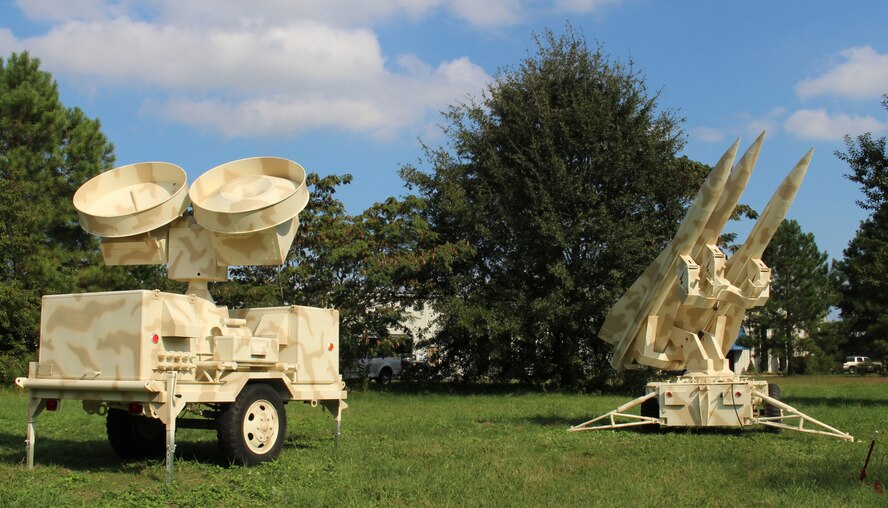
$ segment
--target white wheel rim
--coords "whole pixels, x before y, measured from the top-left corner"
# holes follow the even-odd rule
[[[252,453],[259,454],[264,454],[269,452],[274,445],[278,436],[279,424],[277,412],[273,404],[266,400],[260,399],[251,404],[245,414],[243,424],[243,433],[244,441]]]

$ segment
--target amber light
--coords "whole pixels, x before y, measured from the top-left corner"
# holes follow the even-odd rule
[[[329,352],[334,350],[334,344],[332,343],[330,343],[328,347]]]

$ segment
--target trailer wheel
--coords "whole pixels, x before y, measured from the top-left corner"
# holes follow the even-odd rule
[[[158,458],[163,457],[166,445],[165,426],[160,420],[139,415],[132,415],[122,409],[109,409],[106,419],[106,429],[110,445],[121,459],[128,460],[151,458]]]
[[[254,384],[246,386],[232,403],[218,419],[217,437],[222,450],[233,462],[247,466],[255,466],[262,462],[273,460],[280,454],[286,435],[286,415],[282,401],[276,390],[265,384]]]
[[[392,370],[388,367],[384,367],[380,372],[377,378],[378,383],[385,386],[390,384],[392,379]]]
[[[641,416],[656,418],[660,418],[659,409],[659,404],[658,399],[655,397],[641,402],[640,411]],[[659,430],[660,426],[659,424],[646,424],[637,428],[643,432],[654,432]]]
[[[764,416],[769,417],[778,417],[782,414],[780,408],[767,403],[764,406]],[[775,384],[769,383],[768,386],[768,395],[772,398],[782,402],[781,395],[781,391],[779,386]],[[767,431],[775,433],[779,433],[781,429],[776,427],[766,426]]]

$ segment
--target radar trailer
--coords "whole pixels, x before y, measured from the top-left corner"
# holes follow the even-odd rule
[[[758,157],[764,137],[763,132],[734,166],[739,140],[730,147],[708,176],[673,239],[612,308],[599,332],[599,337],[615,347],[610,364],[618,370],[647,366],[666,371],[684,371],[683,375],[670,382],[653,382],[646,385],[645,394],[599,417],[572,427],[570,431],[609,429],[646,425],[674,427],[744,427],[760,424],[769,427],[825,435],[853,442],[852,436],[814,419],[781,401],[777,385],[735,374],[730,368],[726,354],[734,344],[747,309],[765,304],[769,296],[770,270],[762,261],[761,257],[795,197],[808,167],[813,151],[809,151],[782,182],[753,227],[745,243],[729,258],[716,244],[720,234],[736,207]],[[640,416],[627,412],[640,405]]]
[[[324,408],[334,416],[334,437],[338,444],[341,415],[347,394],[339,370],[339,318],[337,310],[292,305],[268,308],[233,309],[215,304],[207,284],[227,280],[229,265],[282,265],[299,227],[298,214],[309,202],[305,170],[294,162],[282,158],[262,157],[229,162],[206,172],[188,190],[185,171],[171,163],[151,162],[118,167],[97,176],[80,186],[73,199],[83,229],[102,238],[100,246],[106,265],[167,264],[169,279],[188,283],[186,294],[140,290],[43,296],[38,361],[30,363],[28,376],[15,381],[28,392],[27,465],[33,467],[36,438],[35,423],[42,410],[56,411],[64,401],[80,400],[86,412],[105,416],[109,443],[122,458],[165,457],[167,481],[172,482],[176,427],[215,429],[222,449],[232,462],[250,466],[278,457],[286,437],[286,402],[299,401]]]

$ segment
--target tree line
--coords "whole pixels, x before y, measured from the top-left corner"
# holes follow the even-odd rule
[[[611,348],[595,336],[609,308],[670,239],[710,166],[680,156],[685,138],[677,112],[660,108],[658,92],[650,92],[634,62],[615,61],[601,46],[591,47],[569,25],[562,36],[549,31],[533,38],[534,48],[518,66],[504,68],[479,96],[453,105],[444,113],[446,144],[424,147],[422,162],[399,168],[410,195],[385,199],[357,215],[349,214],[336,191],[351,182],[351,175],[309,175],[310,203],[300,215],[300,230],[283,267],[231,267],[231,281],[210,287],[217,302],[235,307],[298,304],[339,308],[344,364],[366,353],[367,343],[392,349],[410,309],[430,305],[437,315],[437,333],[418,339],[418,345],[436,351],[436,374],[471,380],[529,380],[554,387],[597,389],[616,378],[607,361]],[[0,62],[0,356],[6,363],[26,357],[37,347],[41,294],[142,288],[180,291],[160,267],[104,267],[94,239],[79,228],[70,198],[79,185],[114,165],[113,146],[102,133],[99,121],[61,103],[55,82],[34,57],[22,52]],[[885,140],[866,135],[846,139],[847,151],[836,154],[850,166],[849,178],[862,186],[864,198],[859,205],[871,212],[839,261],[830,266],[811,235],[787,219],[764,256],[772,271],[771,303],[750,315],[745,343],[779,355],[789,371],[830,370],[844,353],[888,356],[885,291],[888,213]],[[842,320],[824,320],[831,307],[838,307]]]

